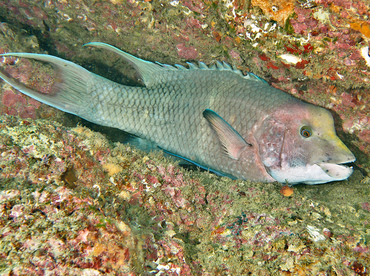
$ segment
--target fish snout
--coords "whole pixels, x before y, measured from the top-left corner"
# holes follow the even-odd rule
[[[354,162],[357,159],[354,155],[345,145],[339,138],[338,138],[333,141],[332,145],[334,150],[326,153],[328,159],[322,162],[315,163],[324,171],[322,172],[326,173],[332,180],[330,181],[335,181],[347,179],[353,172],[353,168],[349,166],[345,165],[346,164]]]
[[[327,150],[328,152],[325,154],[330,158],[325,162],[324,160],[324,163],[340,164],[352,163],[357,159],[354,155],[342,141],[337,137],[332,143],[332,148],[328,147]]]

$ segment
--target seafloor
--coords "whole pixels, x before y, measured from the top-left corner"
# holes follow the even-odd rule
[[[332,0],[263,1],[223,0],[145,1],[13,0],[0,2],[0,52],[28,52],[52,54],[75,62],[96,73],[121,83],[137,82],[131,69],[127,78],[127,68],[116,56],[81,46],[85,43],[95,41],[106,42],[144,59],[172,64],[199,60],[209,64],[217,60],[225,61],[245,72],[250,71],[263,78],[273,85],[304,100],[330,109],[335,118],[337,133],[356,156],[355,171],[347,181],[312,186],[304,185],[294,186],[292,195],[284,196],[278,183],[269,184],[234,181],[194,169],[186,169],[158,153],[147,154],[121,143],[125,137],[121,132],[95,126],[28,98],[4,83],[0,82],[0,213],[0,275],[367,275],[370,268],[370,117],[369,113],[370,59],[367,52],[370,35],[370,6],[366,1]],[[47,91],[54,79],[49,67],[31,61],[5,57],[0,59],[3,70],[36,89]]]

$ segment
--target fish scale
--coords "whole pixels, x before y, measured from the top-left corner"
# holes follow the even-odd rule
[[[129,87],[115,83],[105,84],[98,80],[94,81],[89,89],[92,95],[92,104],[90,114],[96,114],[97,117],[85,115],[84,118],[90,121],[107,126],[113,126],[153,142],[160,147],[171,153],[188,159],[201,166],[232,175],[231,169],[242,172],[244,168],[239,168],[240,163],[227,157],[220,149],[219,142],[203,117],[202,112],[208,108],[214,110],[227,121],[234,117],[233,128],[244,136],[261,117],[261,111],[272,107],[273,103],[278,109],[278,104],[297,100],[285,93],[257,80],[247,80],[231,71],[193,69],[187,70],[168,70],[159,83],[150,89],[138,87]],[[249,111],[243,119],[235,115],[246,107]],[[179,90],[180,85],[184,88]],[[209,87],[208,83],[213,85]],[[260,92],[264,89],[264,93]]]
[[[237,70],[224,63],[218,63],[210,68],[201,62],[198,67],[190,63],[188,69],[180,65],[173,66],[141,60],[107,44],[96,42],[87,45],[112,51],[133,64],[143,80],[145,87],[138,87],[122,85],[92,73],[73,63],[62,59],[46,55],[19,53],[3,54],[46,61],[53,65],[58,75],[58,82],[54,85],[52,94],[43,94],[15,81],[4,73],[0,73],[0,77],[22,92],[40,101],[98,124],[121,129],[149,141],[169,153],[185,159],[202,167],[233,178],[267,182],[278,181],[283,182],[315,184],[345,179],[352,173],[352,169],[340,164],[354,161],[354,156],[335,134],[332,117],[330,113],[322,108],[305,103],[280,90],[272,87],[253,74],[243,75]]]

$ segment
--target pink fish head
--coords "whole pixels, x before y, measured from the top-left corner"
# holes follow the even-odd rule
[[[258,143],[260,158],[265,167],[267,172],[276,180],[280,182],[296,183],[317,184],[347,179],[352,174],[352,168],[342,164],[349,163],[355,161],[355,157],[352,152],[348,149],[335,133],[333,118],[329,111],[323,108],[301,102],[294,102],[292,105],[286,106],[275,110],[271,115],[266,117],[256,131],[255,136]]]

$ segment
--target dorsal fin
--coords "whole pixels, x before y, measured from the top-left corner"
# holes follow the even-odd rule
[[[174,66],[160,63],[161,62],[155,62],[155,63],[138,58],[119,49],[111,45],[105,43],[99,42],[91,42],[83,45],[86,46],[90,46],[94,47],[101,48],[111,51],[117,54],[127,61],[131,63],[139,73],[144,83],[148,88],[156,83],[156,78],[158,71],[167,70],[211,70],[230,71],[246,79],[254,81],[260,81],[264,82],[268,84],[266,81],[252,73],[248,73],[247,75],[243,75],[243,73],[235,67],[231,67],[230,65],[225,62],[216,61],[214,65],[208,66],[202,62],[199,62],[198,65],[192,64],[194,63],[187,62],[188,68],[181,65],[175,64]]]
[[[157,71],[166,70],[177,70],[172,66],[166,65],[158,63],[158,64],[148,61],[143,60],[125,52],[111,45],[105,43],[97,42],[91,42],[83,45],[84,46],[89,46],[106,49],[113,52],[132,64],[139,73],[144,83],[147,87],[151,87],[156,81],[155,78]]]

